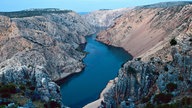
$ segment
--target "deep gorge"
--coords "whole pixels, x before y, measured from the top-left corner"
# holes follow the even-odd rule
[[[66,105],[72,108],[81,108],[85,105],[97,99],[98,99],[100,93],[105,87],[109,80],[114,79],[117,75],[119,73],[117,73],[122,64],[126,62],[127,60],[131,60],[132,58],[133,57],[121,48],[110,46],[103,44],[95,40],[96,34],[94,34],[94,35],[86,37],[87,43],[85,50],[88,54],[87,55],[83,60],[84,64],[86,65],[85,69],[81,72],[70,77],[66,80],[65,80],[61,86],[61,92],[64,105]]]

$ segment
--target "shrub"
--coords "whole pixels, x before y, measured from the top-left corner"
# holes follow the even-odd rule
[[[10,98],[11,96],[12,95],[6,92],[4,93],[2,93],[1,96],[3,98]]]
[[[26,90],[26,87],[24,85],[20,85],[19,88],[24,91]]]
[[[168,71],[168,67],[166,66],[164,66],[164,70],[167,71]]]
[[[0,87],[0,93],[6,93],[4,92],[9,93],[16,93],[16,86],[13,84],[7,84],[9,85],[4,85]]]
[[[186,97],[184,97],[181,101],[182,105],[191,105],[192,103],[192,98]]]
[[[189,41],[192,42],[192,38],[190,38]]]
[[[33,91],[35,90],[35,86],[30,86],[29,89]]]
[[[155,95],[154,100],[154,102],[157,102],[157,104],[166,103],[170,102],[172,98],[172,95],[171,94],[167,94],[162,93]]]
[[[178,78],[178,80],[183,81],[184,81],[184,78],[180,75]]]
[[[149,96],[145,96],[147,97],[142,98],[142,103],[145,103],[150,101],[151,97]]]
[[[172,38],[170,42],[171,46],[173,46],[177,44],[177,42],[174,37],[173,40]]]
[[[149,102],[148,102],[144,108],[154,108],[154,105]]]
[[[128,65],[128,70],[127,71],[133,74],[135,74],[137,72],[133,67],[129,66]]]
[[[166,86],[167,91],[170,92],[175,91],[173,90],[177,89],[177,84],[172,83],[168,83]]]
[[[43,106],[46,108],[60,108],[61,107],[59,103],[55,101],[50,101]]]

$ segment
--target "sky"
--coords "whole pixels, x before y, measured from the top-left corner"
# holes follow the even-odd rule
[[[176,1],[174,0],[1,0],[0,3],[0,11],[16,11],[28,9],[35,8],[53,8],[66,9],[73,10],[77,12],[88,12],[101,9],[114,9],[121,8],[138,6],[143,5],[151,4],[161,2]],[[192,0],[179,0],[182,1],[192,1]]]

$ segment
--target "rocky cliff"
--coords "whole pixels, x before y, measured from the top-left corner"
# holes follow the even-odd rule
[[[119,71],[118,77],[114,80],[112,86],[107,89],[103,95],[104,98],[102,98],[100,107],[107,108],[114,108],[118,107],[125,108],[185,108],[190,107],[192,99],[191,83],[192,81],[192,46],[192,7],[191,2],[184,2],[178,3],[178,2],[173,5],[165,3],[158,7],[151,5],[138,8],[138,7],[127,14],[116,20],[115,25],[111,28],[99,34],[98,39],[108,44],[117,45],[132,45],[132,50],[128,50],[135,56],[145,53],[141,58],[136,58],[129,62],[125,63]],[[154,50],[148,52],[148,50],[152,48],[153,42],[157,49],[152,49]],[[137,22],[137,18],[131,18],[135,16],[142,18]],[[131,29],[126,28],[127,26],[131,26]],[[150,43],[150,47],[145,47]],[[137,50],[141,47],[141,48],[145,50]],[[114,32],[119,33],[115,36]],[[116,42],[118,38],[120,42]],[[144,12],[146,14],[140,14]],[[119,29],[116,29],[118,25]],[[160,36],[161,40],[159,40],[158,40]],[[157,45],[161,45],[158,48]],[[127,46],[126,48],[131,48]],[[136,49],[133,51],[134,47]],[[155,15],[152,13],[156,13]]]
[[[123,8],[121,9],[117,9],[111,10],[107,9],[103,9],[88,13],[89,14],[82,15],[83,18],[95,28],[97,32],[98,32],[107,28],[111,26],[112,25],[113,25],[115,19],[121,16],[121,15],[131,9],[126,8]]]
[[[84,66],[82,60],[85,54],[81,49],[82,45],[86,43],[84,36],[94,33],[94,31],[89,24],[82,19],[79,15],[72,11],[68,11],[53,9],[36,9],[32,10],[28,10],[16,12],[4,12],[0,13],[2,15],[7,15],[5,16],[0,16],[0,70],[1,80],[3,79],[4,83],[12,83],[26,85],[27,82],[33,83],[33,86],[35,86],[35,90],[39,93],[41,100],[48,101],[51,99],[56,99],[59,103],[61,99],[59,92],[59,88],[53,81],[61,79],[73,73],[80,72]]]
[[[145,53],[149,54],[148,50],[149,51],[151,51],[151,54],[158,50],[162,48],[162,46],[166,43],[172,38],[179,35],[181,33],[185,32],[189,28],[189,24],[191,16],[191,12],[192,8],[191,2],[177,2],[173,3],[162,3],[158,4],[139,7],[132,9],[124,14],[120,17],[116,19],[114,25],[108,29],[100,33],[99,33],[97,38],[98,40],[110,45],[119,46],[117,47],[122,47],[135,57],[137,57]],[[152,50],[149,49],[154,49]]]
[[[35,66],[37,65],[45,67],[46,69],[50,71],[50,75],[52,79],[57,80],[75,72],[80,72],[83,67],[83,63],[81,61],[85,54],[79,50],[81,44],[85,44],[85,38],[82,36],[88,35],[94,32],[90,25],[83,20],[80,16],[75,13],[71,11],[67,12],[64,11],[63,13],[45,13],[39,16],[24,17],[18,13],[16,17],[21,17],[19,18],[11,18],[11,19],[7,17],[1,16],[1,29],[0,27],[1,33],[1,41],[0,52],[1,50],[0,59],[1,65],[8,64],[17,65]],[[34,14],[33,12],[29,11]]]

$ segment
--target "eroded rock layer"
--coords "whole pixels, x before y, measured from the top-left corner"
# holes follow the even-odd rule
[[[128,51],[135,56],[141,55],[140,58],[136,58],[129,62],[125,63],[119,71],[118,77],[113,81],[113,85],[104,93],[102,98],[100,107],[105,107],[109,108],[113,107],[130,108],[156,108],[160,107],[165,108],[169,108],[190,107],[192,98],[192,94],[191,90],[192,86],[191,81],[192,83],[192,45],[192,7],[191,2],[180,2],[178,3],[173,3],[173,5],[165,3],[157,7],[152,5],[137,8],[131,11],[127,14],[116,20],[116,24],[111,28],[99,34],[98,39],[113,45],[128,45],[133,45],[131,47],[136,49]],[[131,22],[127,22],[133,16],[138,16],[142,19],[136,23],[137,18],[133,18]],[[126,24],[123,27],[133,24],[130,29],[125,29],[121,27],[123,22]],[[125,32],[116,32],[119,34],[114,35],[115,31],[129,31],[129,33]],[[155,46],[155,47],[152,46],[149,48],[145,46],[149,44],[153,46],[153,41]],[[141,46],[144,50],[139,50]],[[119,38],[119,44],[116,43]],[[133,52],[137,50],[139,53]],[[158,40],[159,37],[163,39]],[[144,12],[146,14],[140,14]],[[118,25],[119,29],[116,29]],[[133,12],[138,12],[137,14]],[[120,43],[124,41],[125,43]],[[143,21],[147,19],[147,21]],[[160,44],[158,43],[163,42]],[[129,46],[126,47],[130,48]]]
[[[14,83],[19,90],[22,89],[18,85],[24,85],[28,89],[33,88],[31,92],[33,95],[23,95],[31,98],[35,95],[38,95],[40,99],[51,104],[49,101],[54,100],[57,102],[61,102],[60,89],[58,85],[52,82],[64,78],[73,73],[80,72],[84,66],[82,60],[85,54],[82,50],[82,45],[86,43],[84,36],[94,33],[94,31],[89,24],[82,19],[79,15],[72,11],[68,11],[53,9],[36,9],[34,10],[29,10],[17,12],[0,13],[7,16],[0,16],[0,76],[1,83],[6,84]],[[23,93],[28,93],[27,90]],[[16,93],[19,94],[20,92]]]
[[[124,13],[130,10],[131,9],[125,8],[121,8],[123,9],[118,9],[110,10],[106,9],[94,11],[84,15],[82,15],[83,18],[95,28],[97,32],[98,32],[107,28],[114,24],[114,20],[119,17]]]
[[[179,35],[180,33],[184,33],[188,30],[190,26],[191,16],[192,7],[191,2],[178,2],[174,3],[162,3],[155,5],[151,5],[140,7],[135,8],[127,12],[120,17],[116,19],[114,25],[108,29],[103,31],[104,32],[99,33],[97,38],[98,40],[107,44],[122,47],[131,54],[135,57],[137,57],[145,53],[149,53],[148,51],[153,48],[151,52],[151,54],[158,50],[167,42],[172,38]]]

